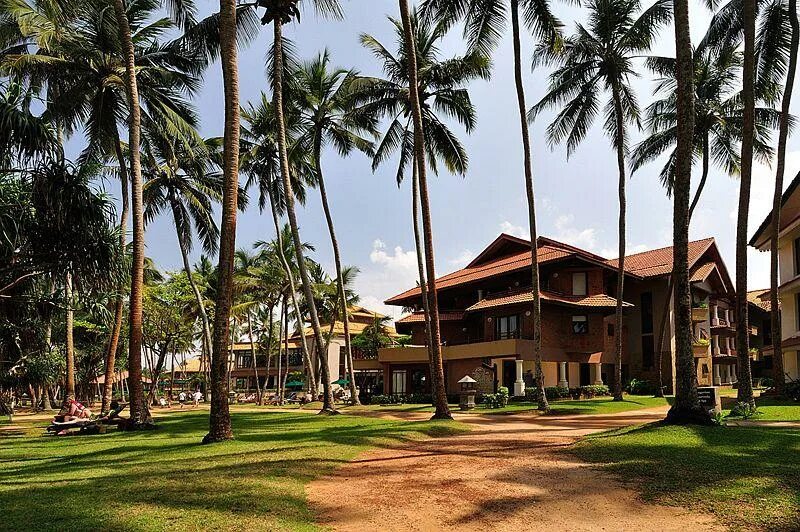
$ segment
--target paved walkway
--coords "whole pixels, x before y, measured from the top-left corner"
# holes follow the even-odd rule
[[[546,417],[532,415],[494,416],[464,415],[457,419],[474,425],[468,434],[445,438],[439,438],[368,451],[329,476],[311,483],[308,488],[309,499],[319,524],[339,530],[633,530],[694,531],[724,529],[709,516],[691,513],[683,509],[643,503],[634,491],[607,473],[558,451],[585,434],[662,419],[666,411],[665,407],[610,415]]]

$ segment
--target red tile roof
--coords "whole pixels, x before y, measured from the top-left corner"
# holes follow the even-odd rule
[[[754,305],[767,312],[771,311],[770,293],[770,289],[762,289],[760,290],[748,291],[747,296],[748,302]]]
[[[418,323],[424,321],[424,312],[415,312],[400,319],[396,323]],[[457,321],[462,319],[464,315],[464,312],[440,312],[439,317],[440,321]]]
[[[646,278],[659,276],[671,273],[673,264],[673,247],[671,246],[644,252],[625,256],[625,270]],[[714,238],[705,238],[707,239],[689,242],[689,251],[688,256],[690,268],[714,242]],[[613,267],[618,267],[618,259],[612,259],[606,262]]]
[[[531,264],[530,251],[525,251],[479,265],[465,268],[438,278],[436,282],[438,290],[500,275],[529,268]],[[573,254],[550,245],[542,245],[537,250],[537,257],[540,264],[563,258]],[[387,304],[397,303],[407,298],[420,295],[420,287],[416,287],[385,300]]]
[[[558,294],[552,292],[540,291],[541,300],[556,303],[565,304],[578,307],[609,308],[615,308],[617,300],[610,296],[602,294],[590,296],[573,296]],[[533,292],[525,290],[500,295],[496,295],[482,300],[467,308],[467,312],[499,307],[515,304],[533,302]],[[623,307],[633,307],[631,303],[623,302]]]
[[[701,265],[690,278],[690,282],[700,282],[705,281],[710,274],[716,269],[716,265],[712,262]]]

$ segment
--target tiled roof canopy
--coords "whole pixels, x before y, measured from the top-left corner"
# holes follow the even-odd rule
[[[747,294],[747,298],[748,302],[754,305],[767,312],[771,312],[770,289],[762,289],[760,290],[749,291]]]
[[[617,300],[610,296],[604,294],[589,296],[571,296],[544,291],[540,291],[541,301],[545,301],[579,307],[610,308],[615,308]],[[533,302],[533,292],[526,290],[501,295],[499,294],[482,300],[467,308],[467,312],[499,307],[520,303]],[[633,307],[631,303],[623,302],[623,307]]]
[[[408,315],[395,322],[399,324],[410,323],[420,323],[424,321],[424,312],[420,311]],[[458,321],[462,319],[464,315],[464,312],[440,312],[439,317],[440,321]]]
[[[625,270],[646,278],[659,276],[671,273],[673,264],[673,247],[671,246],[644,252],[625,256]],[[703,255],[714,242],[713,238],[706,239],[690,242],[689,241],[688,260],[690,267]],[[608,264],[618,268],[618,259],[612,259],[607,261]]]

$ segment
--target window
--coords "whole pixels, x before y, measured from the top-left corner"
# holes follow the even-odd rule
[[[302,348],[293,348],[288,351],[288,360],[287,364],[290,366],[303,366],[303,355]]]
[[[648,292],[643,292],[640,297],[641,319],[641,329],[642,334],[649,334],[653,333],[653,308],[652,293]]]
[[[654,346],[654,337],[651,335],[647,336],[642,336],[642,363],[643,369],[648,370],[654,368],[654,357],[655,353]]]
[[[246,355],[238,355],[237,360],[237,368],[239,369],[250,368],[252,363],[252,358],[250,354]]]
[[[609,337],[613,337],[614,335],[614,324],[609,323],[607,326],[607,336]]]
[[[495,318],[495,340],[514,338],[520,338],[520,322],[519,315],[511,315],[509,316],[501,316]]]
[[[580,315],[578,316],[572,316],[572,330],[574,334],[588,334],[588,316],[584,315]]]
[[[406,394],[406,370],[393,370],[392,375],[392,394]]]
[[[794,240],[793,244],[794,260],[794,271],[795,275],[800,275],[800,236]]]
[[[588,276],[587,272],[577,272],[572,274],[572,294],[575,295],[581,295],[579,296],[587,295],[588,283]]]

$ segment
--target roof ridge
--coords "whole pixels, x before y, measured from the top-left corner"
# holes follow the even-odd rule
[[[626,253],[625,257],[626,259],[650,253],[654,253],[656,252],[663,251],[674,248],[674,243],[673,245],[665,246],[644,251],[632,254],[628,254]],[[706,237],[706,238],[689,241],[688,244],[694,244],[702,242],[710,241],[714,241],[716,237]],[[607,259],[608,262],[614,261],[618,261],[619,257],[615,257],[617,258]]]

